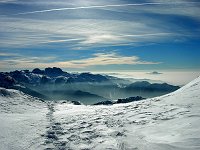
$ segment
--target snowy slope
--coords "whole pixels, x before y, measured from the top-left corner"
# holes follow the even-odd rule
[[[69,149],[78,150],[89,149],[102,150],[106,149],[119,150],[119,149],[126,150],[153,150],[200,150],[200,95],[200,77],[193,81],[177,91],[167,95],[142,101],[125,104],[118,104],[111,106],[76,106],[71,104],[51,103],[44,103],[37,101],[33,101],[28,97],[24,95],[20,95],[20,99],[19,103],[15,96],[12,98],[5,97],[0,96],[1,119],[0,128],[3,131],[0,135],[0,141],[1,149],[26,149]],[[16,111],[11,112],[7,108],[11,109],[16,108]],[[1,104],[7,101],[6,106]],[[11,106],[16,103],[20,106]],[[29,108],[25,108],[27,104]],[[19,94],[16,90],[15,93]],[[23,108],[23,111],[19,108]]]
[[[46,126],[46,119],[47,107],[45,103],[43,103],[36,99],[26,95],[18,91],[14,90],[7,90],[3,88],[0,88],[0,149],[3,150],[20,150],[35,149],[42,144],[43,140],[41,137],[42,132],[43,133]]]

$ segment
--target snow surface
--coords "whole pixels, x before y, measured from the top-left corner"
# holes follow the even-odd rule
[[[0,150],[17,150],[38,149],[44,140],[41,138],[41,134],[43,133],[46,126],[47,125],[46,120],[46,114],[48,111],[46,104],[36,99],[15,90],[8,90],[1,88],[0,89]]]
[[[162,96],[142,101],[123,104],[118,104],[111,106],[87,106],[83,105],[79,106],[67,103],[46,102],[42,102],[24,94],[14,90],[7,90],[8,95],[0,96],[0,149],[49,149],[62,150],[66,149],[79,150],[87,150],[91,149],[100,150],[108,149],[113,150],[182,150],[200,150],[200,144],[200,77],[199,77],[182,88],[172,93]]]

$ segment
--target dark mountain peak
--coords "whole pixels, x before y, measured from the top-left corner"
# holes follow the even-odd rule
[[[62,69],[55,67],[52,68],[50,67],[46,68],[45,67],[45,72],[50,73],[63,73]]]
[[[37,74],[44,74],[44,71],[39,69],[40,68],[36,68],[32,70],[32,73]]]
[[[54,77],[62,75],[64,72],[63,73],[62,69],[55,67],[51,68],[49,67],[44,69],[46,70],[44,71],[46,75]]]

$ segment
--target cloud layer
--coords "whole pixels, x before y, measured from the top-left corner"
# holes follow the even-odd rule
[[[58,61],[57,62],[55,57],[29,57],[27,58],[23,56],[5,53],[0,53],[0,56],[9,56],[15,59],[9,60],[11,59],[6,59],[0,62],[0,67],[3,67],[9,64],[10,68],[34,68],[38,67],[42,68],[49,67],[53,67],[72,68],[85,68],[93,66],[115,65],[141,65],[139,64],[146,65],[159,64],[162,62],[153,62],[140,60],[140,58],[136,56],[126,56],[120,55],[114,52],[110,52],[112,53],[97,53],[88,58],[79,59],[75,60]],[[50,61],[54,60],[53,61],[55,62],[48,62]]]

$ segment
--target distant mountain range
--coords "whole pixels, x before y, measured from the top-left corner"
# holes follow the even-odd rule
[[[98,74],[86,73],[69,73],[64,71],[59,68],[54,67],[52,68],[46,68],[42,70],[38,68],[34,69],[31,71],[27,70],[6,72],[0,72],[0,87],[15,89],[19,90],[25,93],[35,97],[41,98],[45,100],[64,100],[79,101],[85,104],[92,104],[104,101],[110,101],[118,99],[122,99],[128,97],[140,96],[147,98],[157,96],[159,96],[176,90],[180,87],[176,86],[170,85],[166,83],[156,83],[152,84],[146,81],[138,82],[133,83],[128,80],[118,78],[110,76]]]
[[[49,84],[54,83],[59,84],[63,83],[63,84],[67,83],[80,82],[97,82],[108,81],[108,79],[106,76],[100,75],[99,74],[95,75],[90,73],[81,73],[73,74],[62,71],[60,68],[52,67],[54,68],[47,68],[44,70],[40,70],[39,68],[33,69],[33,71],[26,70],[18,71],[18,70],[11,72],[1,72],[0,75],[0,79],[5,81],[6,82],[1,84],[4,84],[6,87],[8,83],[8,86],[16,81],[17,83],[30,84]]]

